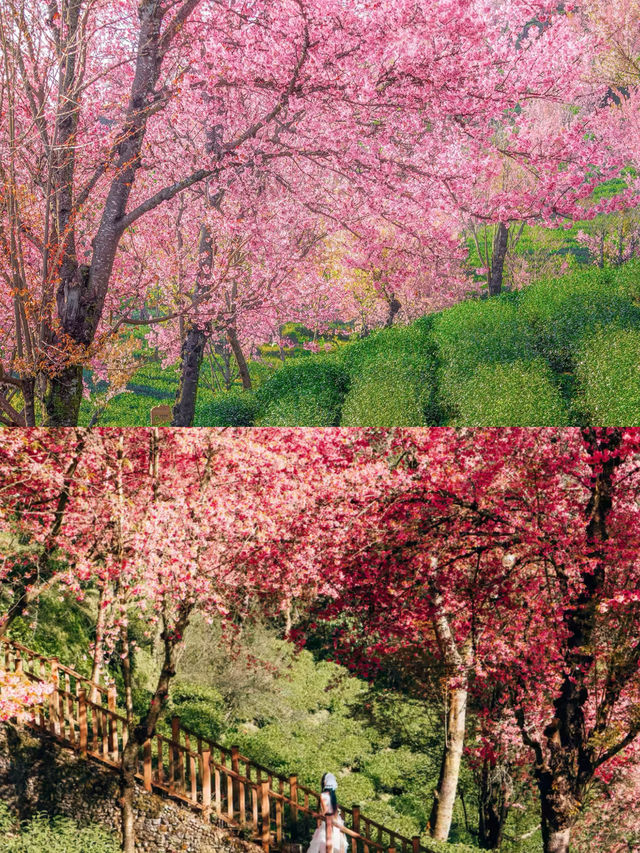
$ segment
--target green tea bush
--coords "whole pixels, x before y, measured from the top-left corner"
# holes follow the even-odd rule
[[[256,401],[252,392],[248,391],[233,390],[228,392],[210,397],[197,406],[194,420],[195,426],[219,427],[226,426],[245,427],[252,426],[255,420],[257,407]]]
[[[423,408],[410,376],[406,371],[386,367],[382,359],[380,364],[368,370],[354,380],[344,402],[341,421],[341,426],[360,427],[367,426],[388,428],[396,426],[420,426],[426,424]]]
[[[637,306],[640,305],[640,259],[635,259],[626,263],[615,270],[615,279],[621,295]]]
[[[114,836],[98,826],[79,826],[71,819],[59,816],[50,817],[45,814],[38,814],[29,820],[16,825],[5,804],[0,802],[0,853],[70,853],[118,853],[121,847]]]
[[[534,356],[529,340],[518,322],[518,314],[516,294],[506,294],[489,300],[467,300],[436,315],[433,322],[432,335],[441,362],[447,371],[454,373],[462,378],[471,376],[478,366],[500,364],[517,360],[528,360]]]
[[[427,789],[430,783],[437,781],[439,766],[425,754],[416,753],[406,748],[379,750],[367,760],[364,766],[364,771],[373,781],[377,790],[398,794],[408,787]]]
[[[554,383],[548,365],[541,360],[523,361],[519,360],[506,364],[489,364],[479,366],[473,374],[461,381],[460,376],[453,374],[444,374],[444,390],[448,399],[455,402],[454,426],[563,426],[568,424],[569,419],[566,406],[558,389]]]
[[[425,425],[438,417],[431,411],[435,393],[436,366],[433,343],[430,337],[431,318],[423,318],[410,326],[400,326],[379,331],[356,343],[344,348],[340,355],[351,377],[351,385],[343,406],[341,424],[345,426],[371,426],[384,427]]]
[[[528,336],[532,347],[538,355],[546,359],[555,372],[572,371],[580,342],[585,335],[612,324],[626,328],[640,323],[640,312],[616,283],[613,271],[589,269],[577,272],[559,279],[540,282],[523,290],[520,295],[518,317],[519,323]]]
[[[583,405],[593,424],[600,426],[640,426],[640,330],[630,329],[600,330],[585,342],[579,355],[576,371]]]
[[[150,410],[161,402],[156,398],[127,391],[118,395],[108,402],[106,408],[99,417],[97,426],[150,426]],[[91,406],[83,399],[80,412],[80,425],[87,425],[92,411]]]
[[[333,359],[315,356],[283,365],[256,393],[258,412],[255,425],[266,426],[334,426],[340,423],[341,408],[349,385],[349,378],[344,366]]]

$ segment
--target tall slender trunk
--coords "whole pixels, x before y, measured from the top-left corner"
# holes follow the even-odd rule
[[[175,403],[173,409],[172,426],[179,427],[188,427],[193,425],[197,396],[199,377],[207,336],[205,330],[191,326],[188,330],[181,349],[181,368],[179,385]]]
[[[108,586],[105,582],[100,591],[96,622],[94,646],[91,680],[95,686],[91,688],[89,700],[95,703],[99,703],[99,693],[97,686],[103,670],[104,662],[104,648],[103,643],[107,617],[105,603]]]
[[[25,426],[30,427],[34,427],[36,424],[35,401],[35,378],[33,377],[24,379],[22,391],[24,400],[24,410]]]
[[[509,232],[507,223],[500,222],[497,227],[494,239],[491,266],[488,285],[490,296],[501,294],[504,274],[504,265],[508,247],[508,240]]]
[[[237,364],[244,390],[251,390],[252,386],[248,365],[241,347],[236,331],[235,326],[231,325],[227,328],[227,337]]]
[[[447,728],[438,785],[435,793],[429,822],[432,837],[437,840],[446,841],[450,832],[456,796],[465,737],[468,691],[466,685],[462,687],[458,686],[447,690],[448,705],[446,711],[446,722]]]
[[[190,323],[181,350],[181,362],[180,381],[173,413],[172,426],[192,426],[194,420],[200,370],[210,327],[198,328]],[[210,229],[204,223],[200,229],[198,244],[198,270],[194,292],[194,300],[202,299],[209,287],[208,281],[210,277],[213,260],[213,244]]]
[[[466,641],[460,649],[454,636],[445,607],[443,598],[437,587],[435,579],[430,582],[430,591],[434,608],[433,627],[446,670],[446,732],[439,781],[434,796],[429,824],[431,834],[434,839],[446,841],[450,831],[459,777],[465,738],[468,691],[468,674],[472,650],[470,644]],[[434,562],[434,573],[437,566]]]
[[[123,648],[121,655],[121,669],[124,684],[127,727],[129,738],[122,755],[120,773],[120,799],[122,830],[122,848],[125,853],[135,853],[135,825],[134,798],[136,782],[135,775],[137,770],[140,742],[134,737],[134,725],[132,695],[132,674],[129,642],[127,629],[124,625],[121,632],[121,641]]]
[[[135,828],[134,797],[136,784],[135,775],[138,765],[140,747],[154,736],[159,719],[168,699],[170,683],[176,672],[176,649],[188,625],[191,611],[190,606],[182,610],[175,627],[175,631],[163,630],[164,655],[163,664],[146,715],[138,724],[134,726],[133,719],[130,660],[128,654],[123,659],[123,674],[125,685],[129,738],[122,754],[120,769],[120,800],[124,853],[135,853]]]

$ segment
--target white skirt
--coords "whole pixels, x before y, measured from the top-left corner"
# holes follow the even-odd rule
[[[341,832],[340,826],[343,824],[341,818],[334,818],[332,834],[332,839],[333,853],[347,853],[348,849],[348,843],[347,836]],[[324,820],[314,833],[309,847],[307,853],[326,853],[326,824]]]

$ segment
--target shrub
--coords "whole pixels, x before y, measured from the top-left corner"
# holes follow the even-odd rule
[[[167,720],[174,715],[179,716],[184,727],[203,737],[215,740],[219,739],[225,727],[225,703],[221,694],[214,688],[183,682],[179,682],[172,685],[170,693],[170,699],[166,713]]]
[[[584,342],[578,361],[577,372],[580,391],[584,407],[589,414],[592,423],[602,426],[640,426],[640,331],[628,329],[601,330]]]
[[[549,368],[542,360],[524,361],[519,360],[506,364],[489,364],[478,367],[473,375],[461,381],[459,376],[450,374],[445,377],[447,397],[455,402],[454,424],[461,426],[562,426],[568,424],[568,413],[558,388],[554,385]]]
[[[470,376],[479,365],[499,364],[516,360],[528,360],[534,355],[529,342],[518,322],[516,294],[505,294],[489,300],[467,300],[446,310],[434,317],[432,336],[436,344],[440,360],[445,369],[462,377]]]
[[[627,299],[635,305],[640,305],[640,259],[633,259],[615,270],[615,280],[622,296]]]
[[[334,426],[339,424],[342,404],[348,389],[349,379],[345,368],[335,360],[324,357],[309,357],[302,360],[293,361],[279,369],[256,393],[258,409],[257,425],[266,426]]]
[[[344,402],[342,412],[341,425],[360,427],[365,426],[390,428],[396,426],[420,426],[426,423],[419,396],[407,372],[402,370],[387,369],[381,359],[380,365],[370,368],[353,382]]]
[[[233,390],[208,399],[200,405],[197,405],[194,422],[196,426],[220,427],[224,426],[247,427],[253,425],[256,415],[256,401],[252,392],[248,391]]]
[[[424,318],[409,326],[400,326],[379,331],[360,341],[344,348],[340,358],[350,372],[351,384],[343,406],[341,424],[345,426],[372,426],[383,427],[423,425],[438,418],[431,410],[435,392],[435,348],[429,334],[432,318]]]
[[[574,367],[576,354],[582,339],[585,335],[614,323],[618,326],[628,327],[640,321],[640,312],[616,284],[612,271],[591,269],[558,279],[541,282],[523,290],[520,295],[519,310],[519,320],[537,354],[547,360],[553,369],[558,372],[571,371]]]
[[[108,853],[118,853],[120,846],[114,836],[98,826],[79,826],[71,819],[59,816],[50,817],[45,814],[39,814],[18,825],[14,823],[5,804],[0,803],[0,853],[41,853],[45,850],[49,853]]]

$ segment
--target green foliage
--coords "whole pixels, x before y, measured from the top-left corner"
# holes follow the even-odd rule
[[[619,267],[615,272],[615,276],[621,295],[636,306],[640,306],[640,259],[635,259]]]
[[[580,354],[577,369],[577,374],[584,405],[593,423],[604,426],[640,426],[640,329],[615,329],[599,330],[585,342]]]
[[[368,370],[354,381],[344,403],[341,421],[341,426],[358,427],[366,426],[390,428],[396,426],[420,426],[426,424],[419,398],[412,386],[411,377],[403,370],[385,369],[382,359],[378,366]]]
[[[216,395],[202,404],[197,404],[194,422],[196,426],[220,427],[227,426],[244,427],[253,425],[256,415],[257,405],[254,395],[249,391],[233,390],[225,393]]]
[[[455,399],[455,424],[461,426],[565,426],[569,421],[567,409],[559,390],[553,382],[551,372],[542,360],[518,361],[507,364],[491,364],[479,366],[469,378],[462,380],[451,374],[444,374],[443,386],[450,399]]]
[[[17,618],[11,627],[10,634],[12,639],[47,657],[57,657],[61,663],[79,670],[86,675],[91,675],[91,662],[87,654],[93,637],[93,615],[95,604],[94,597],[91,593],[84,602],[80,603],[61,595],[59,591],[55,589],[41,595],[28,615]]]
[[[342,404],[348,389],[349,379],[344,367],[334,359],[315,356],[286,364],[257,390],[258,416],[255,424],[262,426],[334,426],[339,424]]]
[[[101,415],[98,422],[98,426],[116,426],[120,425],[135,426],[150,426],[150,410],[160,402],[157,397],[126,391],[112,398],[107,405],[105,410]],[[91,408],[87,401],[83,399],[80,411],[80,425],[88,425],[91,414]]]
[[[344,348],[341,357],[351,376],[351,386],[343,404],[341,424],[345,426],[370,426],[383,427],[424,425],[438,418],[433,409],[436,365],[433,345],[429,336],[429,323],[422,321],[407,327],[396,327],[379,331],[356,343]]]
[[[640,312],[619,289],[610,270],[592,270],[582,271],[554,280],[540,282],[522,291],[518,306],[518,321],[528,336],[532,347],[539,355],[547,360],[554,371],[561,372],[573,370],[575,354],[583,337],[611,324],[627,327],[640,323]]]
[[[534,355],[529,342],[518,322],[516,294],[504,294],[489,300],[467,300],[440,313],[434,319],[432,333],[441,361],[449,370],[462,377],[470,376],[479,365],[507,363],[516,360],[526,360]]]
[[[4,803],[0,802],[0,853],[59,853],[117,853],[121,848],[115,837],[99,826],[79,826],[73,820],[60,816],[49,817],[45,814],[38,814],[29,820],[16,825]]]
[[[215,688],[180,681],[173,684],[170,691],[170,697],[166,711],[166,718],[176,715],[181,718],[181,724],[186,728],[196,733],[214,740],[219,740],[225,725],[225,705],[223,697]]]
[[[408,786],[419,788],[427,785],[434,772],[433,764],[426,755],[418,755],[405,747],[394,749],[390,748],[376,752],[364,765],[364,770],[374,783],[377,789],[395,794],[401,793]]]

